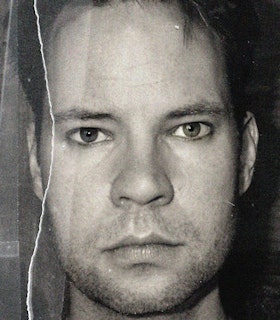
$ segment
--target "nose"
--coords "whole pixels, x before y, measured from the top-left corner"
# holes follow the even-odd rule
[[[155,154],[156,152],[151,147],[149,152],[146,147],[145,151],[141,148],[137,150],[127,150],[126,154],[122,162],[121,168],[118,174],[112,184],[111,191],[111,201],[118,207],[122,207],[126,208],[132,205],[145,206],[163,206],[168,204],[172,201],[174,194],[174,190],[171,182],[167,174],[164,169],[164,166]]]

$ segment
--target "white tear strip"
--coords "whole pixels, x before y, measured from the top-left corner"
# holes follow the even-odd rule
[[[11,0],[10,3],[9,11],[9,15],[7,31],[6,46],[4,58],[3,62],[2,85],[1,92],[0,111],[0,127],[1,129],[2,118],[4,101],[5,91],[7,75],[7,71],[9,52],[10,36],[11,26],[12,16],[13,12],[14,2],[15,1]]]
[[[37,6],[37,0],[34,0],[33,5],[34,11],[36,16],[37,24],[37,32],[40,45],[40,49],[45,76],[46,89],[49,106],[50,115],[52,122],[52,129],[51,152],[51,158],[49,171],[49,175],[47,185],[44,194],[42,202],[42,210],[39,222],[38,231],[35,242],[35,244],[28,271],[27,297],[26,301],[28,316],[28,320],[33,320],[34,318],[32,302],[32,280],[34,263],[36,255],[38,248],[39,239],[42,231],[42,225],[45,212],[45,205],[46,199],[50,184],[52,171],[53,162],[54,154],[54,140],[55,130],[54,121],[53,110],[50,93],[46,63],[44,52],[44,48],[42,38],[40,24],[40,18]]]
[[[226,203],[234,207],[237,206],[235,204],[229,201],[226,201]]]
[[[207,21],[202,13],[200,8],[199,7],[199,6],[196,1],[192,1],[193,5],[196,7],[197,11],[199,14],[206,27],[209,28],[209,24],[208,21]]]

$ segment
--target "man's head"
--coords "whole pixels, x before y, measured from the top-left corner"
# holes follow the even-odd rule
[[[241,92],[229,70],[230,58],[226,56],[228,49],[205,19],[204,13],[195,4],[183,6],[182,2],[138,1],[113,2],[97,6],[88,1],[78,4],[71,0],[58,14],[46,40],[46,57],[50,98],[52,106],[50,114],[48,95],[44,95],[38,151],[34,142],[30,152],[31,168],[36,193],[42,200],[44,191],[48,185],[47,208],[57,241],[61,262],[76,292],[82,292],[88,301],[98,302],[121,314],[143,314],[169,311],[189,301],[188,306],[196,303],[221,267],[230,249],[235,229],[237,197],[244,193],[250,185],[256,153],[257,129],[251,113],[238,113],[244,106],[236,105],[239,100],[232,91]],[[29,132],[30,141],[35,141],[35,134],[32,128]]]

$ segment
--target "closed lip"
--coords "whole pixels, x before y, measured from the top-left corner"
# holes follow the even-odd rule
[[[158,245],[169,246],[173,247],[182,245],[182,243],[157,234],[150,234],[150,235],[143,237],[139,237],[132,235],[130,235],[121,239],[121,240],[107,247],[104,251],[108,251],[115,250],[126,247],[139,246]]]

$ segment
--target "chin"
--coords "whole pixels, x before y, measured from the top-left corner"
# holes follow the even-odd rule
[[[137,281],[125,281],[122,277],[118,278],[101,276],[98,272],[84,273],[68,273],[70,280],[78,290],[84,294],[88,299],[113,311],[125,315],[138,315],[168,313],[178,312],[178,310],[186,310],[190,309],[199,302],[199,300],[207,293],[205,289],[215,273],[214,271],[202,274],[200,271],[200,276],[189,270],[187,273],[169,276],[159,278],[157,282],[151,279],[150,284],[148,278],[141,282]],[[192,275],[190,279],[189,275]]]
[[[94,288],[83,287],[77,288],[82,292],[92,301],[100,304],[118,313],[129,315],[139,315],[159,313],[170,311],[179,305],[183,304],[190,295],[187,289],[178,288],[177,284],[167,287],[163,291],[163,288],[153,288],[153,290],[138,290],[138,288],[133,288],[133,283],[130,288],[124,288],[112,283],[108,286],[101,284],[100,286],[94,285]]]

